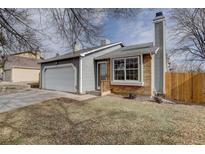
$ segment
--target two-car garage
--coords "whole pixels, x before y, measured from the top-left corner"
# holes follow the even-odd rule
[[[49,66],[45,66],[43,70],[42,71],[42,88],[45,89],[62,91],[71,92],[77,92],[77,86],[76,88],[77,82],[77,74],[76,67],[71,63],[67,64],[57,65]]]

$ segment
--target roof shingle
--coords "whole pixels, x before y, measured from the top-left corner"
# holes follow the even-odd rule
[[[106,48],[112,47],[116,45],[120,45],[120,43],[122,47],[124,45],[120,42],[117,43],[113,43],[101,46],[100,46],[89,48],[84,49],[73,52],[68,53],[66,54],[51,58],[39,61],[39,63],[44,63],[48,62],[61,60],[66,59],[78,57],[82,56],[81,55],[81,54],[92,51],[93,50],[94,52],[94,50],[98,51],[102,49],[101,48],[105,49]]]
[[[17,56],[13,55],[14,56],[9,56],[7,60],[5,65],[5,69],[11,69],[12,67],[16,67],[29,68],[33,68],[40,69],[40,65],[37,62],[39,61],[36,59],[30,58]]]
[[[153,48],[153,43],[151,42],[148,43],[140,44],[128,46],[127,47],[123,47],[121,48],[106,54],[98,57],[94,59],[99,60],[103,59],[116,58],[125,57],[138,55],[141,54],[146,54],[151,53],[151,52]]]

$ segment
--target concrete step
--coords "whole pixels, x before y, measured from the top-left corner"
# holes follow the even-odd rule
[[[89,91],[85,93],[93,95],[97,96],[101,96],[101,92],[97,90],[95,91]]]

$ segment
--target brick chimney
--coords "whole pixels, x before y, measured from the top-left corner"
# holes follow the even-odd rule
[[[76,42],[74,46],[74,51],[78,51],[82,49],[82,45],[78,42]]]
[[[110,40],[106,39],[104,39],[100,41],[100,45],[103,46],[109,44],[110,44]]]

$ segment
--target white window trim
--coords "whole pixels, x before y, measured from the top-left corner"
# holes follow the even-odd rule
[[[130,81],[111,81],[111,85],[121,85],[134,86],[144,86],[144,83],[143,82],[135,81],[134,82],[132,81],[128,82]]]
[[[144,67],[143,63],[144,65],[143,58],[143,54],[140,55],[141,61],[140,59],[141,69],[141,73],[140,71],[141,75],[141,82],[144,83]]]
[[[143,59],[142,55],[139,55],[134,57],[130,57],[116,58],[112,59],[112,79],[111,84],[114,85],[123,85],[138,86],[142,86],[144,85],[143,78],[143,62],[142,58]],[[137,58],[138,60],[138,80],[127,80],[126,77],[126,59],[130,59],[132,58]],[[114,61],[116,60],[120,60],[122,59],[124,60],[125,68],[124,66],[125,79],[123,80],[115,80],[115,76]],[[140,65],[140,69],[139,67]]]

